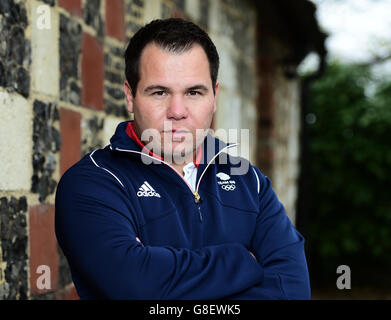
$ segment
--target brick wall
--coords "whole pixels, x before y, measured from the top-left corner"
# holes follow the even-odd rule
[[[144,21],[144,0],[63,0],[41,1],[1,0],[0,5],[0,113],[0,155],[1,159],[0,176],[0,299],[73,299],[78,298],[73,286],[68,266],[55,238],[54,229],[54,198],[56,186],[62,174],[85,154],[106,144],[117,123],[129,117],[126,111],[124,95],[122,91],[124,63],[122,59],[122,51],[128,38]],[[37,286],[40,277],[43,273],[39,266],[48,266],[50,271],[50,288]]]
[[[230,151],[234,155],[241,155],[255,162],[256,158],[256,109],[256,47],[256,10],[249,2],[237,0],[224,0],[222,1],[211,1],[209,9],[212,17],[209,24],[209,32],[219,52],[220,60],[219,80],[220,84],[219,97],[214,122],[214,128],[217,133],[220,128],[226,131],[230,129],[238,129],[238,134],[228,135],[228,139],[224,139],[224,135],[216,134],[221,138],[230,142],[240,142],[240,147]],[[241,138],[240,128],[249,130],[249,140]]]
[[[257,55],[257,16],[251,2],[233,0],[0,0],[0,7],[0,177],[0,299],[78,299],[67,263],[57,244],[54,233],[54,197],[57,183],[65,170],[87,153],[106,145],[119,122],[130,117],[125,108],[126,101],[122,90],[125,66],[122,56],[127,41],[140,26],[154,18],[185,17],[197,22],[209,32],[221,55],[221,66],[219,80],[221,84],[217,113],[214,120],[214,129],[250,129],[250,140],[241,151],[263,169],[279,172],[284,168],[285,155],[289,153],[294,161],[296,152],[284,147],[290,144],[284,139],[298,128],[294,125],[286,132],[282,130],[286,123],[286,114],[295,117],[295,109],[290,110],[289,104],[296,99],[296,87],[277,77],[272,61],[263,55],[261,60]],[[40,266],[48,266],[50,270],[50,288],[39,289]],[[295,196],[289,191],[283,191],[282,200]],[[288,168],[280,177],[289,176],[292,169]],[[280,94],[276,94],[275,86],[281,86]],[[262,83],[258,82],[258,74],[262,74]],[[273,167],[273,162],[277,159],[278,164]],[[277,176],[277,188],[281,184]]]
[[[263,27],[259,29],[259,38],[257,56],[257,65],[259,78],[258,87],[257,120],[257,138],[258,142],[255,146],[256,150],[256,160],[263,173],[271,178],[274,190],[283,204],[291,221],[295,224],[296,212],[296,205],[298,189],[298,182],[300,161],[299,157],[300,111],[300,79],[288,77],[286,71],[288,66],[281,61],[289,54],[290,48],[283,44],[275,34]]]

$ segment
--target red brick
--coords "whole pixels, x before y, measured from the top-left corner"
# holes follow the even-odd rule
[[[258,62],[261,73],[263,74],[267,73],[268,74],[273,74],[275,71],[274,65],[275,66],[273,58],[266,55],[262,55],[259,59]]]
[[[103,96],[104,86],[104,57],[102,45],[96,38],[86,33],[83,34],[82,55],[82,104],[89,108],[97,110],[103,110],[104,106],[104,100]]]
[[[263,141],[267,141],[267,139],[275,138],[276,132],[274,126],[266,126],[261,124],[258,128],[258,137]]]
[[[274,157],[274,152],[272,148],[270,147],[264,147],[261,152],[261,156],[264,161],[268,162],[273,163]]]
[[[60,127],[62,143],[61,142],[60,159],[60,175],[64,174],[67,169],[80,159],[81,155],[81,117],[80,113],[71,110],[60,108]]]
[[[177,9],[175,10],[174,10],[172,14],[172,18],[175,18],[186,19],[186,17],[182,12]]]
[[[275,159],[275,158],[274,152],[271,147],[264,146],[258,148],[257,166],[261,169],[264,174],[271,177],[272,175],[273,170],[273,166]]]
[[[57,291],[56,298],[58,300],[80,300],[80,297],[79,297],[75,288],[73,284],[69,285],[71,286],[68,286],[62,290],[61,289],[58,293]]]
[[[125,31],[124,12],[125,14],[124,7],[124,0],[106,0],[106,20],[105,24],[106,28],[106,35],[116,38],[121,41],[123,41],[125,37]]]
[[[82,9],[81,0],[59,0],[58,4],[65,9],[70,12],[70,13],[80,17],[82,17]]]
[[[57,243],[54,230],[54,205],[48,205],[37,205],[30,208],[29,213],[29,223],[30,237],[29,241],[30,247],[30,286],[32,295],[41,294],[51,291],[56,290],[58,281],[59,263],[59,257],[57,249]],[[37,268],[41,265],[47,265],[50,269],[51,289],[38,289],[37,282],[38,277],[42,275],[41,273],[37,273]]]
[[[272,178],[273,174],[273,163],[267,161],[261,160],[263,159],[258,159],[257,166],[261,170],[263,174],[271,178]]]

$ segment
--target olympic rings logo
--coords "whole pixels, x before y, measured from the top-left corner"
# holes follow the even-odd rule
[[[227,185],[222,185],[221,188],[226,191],[231,191],[235,190],[236,186],[231,184]]]

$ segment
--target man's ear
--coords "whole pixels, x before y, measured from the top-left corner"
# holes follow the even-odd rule
[[[213,112],[216,112],[217,102],[218,95],[219,89],[219,83],[220,82],[216,81],[215,89],[214,100],[214,107]]]
[[[124,87],[123,87],[127,102],[127,109],[129,113],[133,113],[134,98],[132,92],[132,90],[127,80],[125,80],[124,85]]]

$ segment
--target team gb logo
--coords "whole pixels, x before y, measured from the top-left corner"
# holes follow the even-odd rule
[[[233,180],[231,180],[231,178],[228,174],[221,172],[220,172],[215,175],[220,179],[217,182],[223,190],[227,191],[231,191],[235,190],[236,186],[236,182]]]

